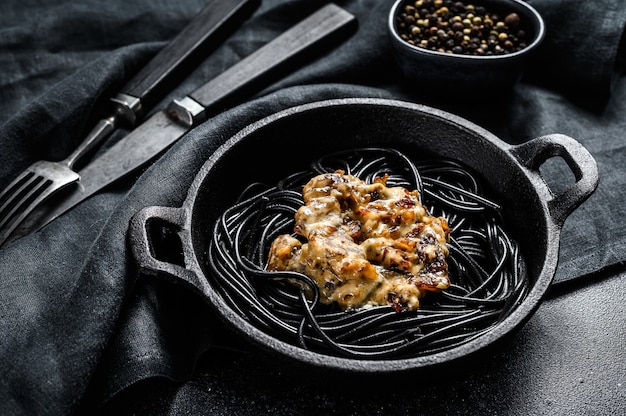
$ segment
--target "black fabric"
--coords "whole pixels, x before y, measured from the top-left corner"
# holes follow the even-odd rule
[[[220,414],[220,402],[182,409],[184,401],[170,396],[157,397],[164,379],[182,383],[198,375],[198,363],[219,362],[214,379],[209,372],[180,392],[215,387],[225,378],[233,389],[241,388],[243,397],[255,397],[249,386],[234,383],[226,363],[233,362],[245,381],[265,368],[274,380],[282,373],[238,340],[233,340],[199,297],[189,291],[138,274],[125,236],[131,216],[146,205],[180,206],[197,171],[219,145],[248,124],[274,112],[301,103],[336,97],[388,97],[433,105],[468,118],[513,144],[547,134],[562,133],[577,139],[592,153],[599,165],[601,181],[597,190],[564,224],[556,282],[587,286],[619,268],[626,259],[626,228],[623,217],[626,194],[626,83],[619,66],[624,57],[618,54],[626,20],[626,11],[621,1],[536,0],[531,3],[546,17],[547,39],[520,83],[505,97],[485,101],[475,97],[447,99],[422,95],[418,87],[405,82],[394,62],[386,32],[386,20],[391,1],[351,0],[336,2],[359,18],[358,32],[332,50],[191,131],[151,167],[99,193],[43,229],[0,250],[0,414],[93,414],[109,406],[132,413],[125,400],[145,397],[157,401],[137,408],[165,414],[181,412]],[[103,112],[105,100],[203,7],[203,1],[61,1],[4,1],[0,22],[0,187],[4,187],[24,168],[38,159],[61,159],[71,151]],[[173,98],[184,96],[326,2],[311,0],[267,0],[246,23],[160,102],[160,109]],[[297,403],[242,405],[240,414],[257,414],[265,406],[284,414],[297,414]],[[549,165],[544,170],[556,190],[570,180],[559,165]],[[494,386],[507,375],[498,370],[488,382]],[[110,138],[109,145],[126,133],[123,129]],[[260,362],[260,370],[245,369]],[[623,320],[615,323],[623,332]]]
[[[544,44],[536,58],[538,64],[528,70],[528,76],[540,83],[556,88],[566,96],[583,98],[596,95],[605,98],[611,92],[624,69],[623,54],[623,34],[618,30],[624,23],[624,5],[617,2],[606,2],[591,4],[582,0],[570,1],[565,7],[560,0],[532,0],[527,2],[534,6],[544,18],[546,27],[546,36]]]

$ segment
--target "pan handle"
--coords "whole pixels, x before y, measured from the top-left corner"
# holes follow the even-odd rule
[[[569,215],[595,191],[599,181],[599,174],[597,164],[593,157],[584,146],[572,138],[562,134],[552,134],[536,138],[520,145],[513,147],[512,152],[522,164],[540,176],[539,169],[542,164],[552,157],[561,156],[573,173],[575,178],[575,183],[560,193],[556,195],[546,186],[547,191],[542,196],[546,201],[551,217],[561,227]]]
[[[157,206],[149,206],[140,210],[131,218],[128,237],[133,255],[140,271],[147,275],[166,279],[176,284],[181,283],[189,284],[202,292],[205,288],[202,279],[199,279],[197,274],[191,267],[188,260],[191,256],[186,252],[185,235],[185,211],[180,208],[176,208]],[[158,259],[155,252],[155,245],[150,232],[157,222],[175,231],[176,236],[181,244],[182,250],[182,264],[176,264],[169,261]]]

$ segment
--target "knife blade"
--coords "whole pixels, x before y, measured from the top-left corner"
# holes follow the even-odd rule
[[[335,45],[338,39],[346,35],[358,25],[355,16],[333,3],[329,3],[205,84],[181,99],[172,100],[167,109],[157,112],[102,154],[79,171],[80,181],[71,188],[42,205],[23,221],[7,241],[7,243],[40,229],[87,198],[150,162],[195,126],[207,120],[210,115],[223,109],[239,95],[246,93],[253,88],[312,51]]]

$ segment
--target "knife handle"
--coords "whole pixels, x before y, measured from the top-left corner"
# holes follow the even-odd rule
[[[197,58],[199,52],[216,48],[252,10],[258,6],[261,0],[211,0],[200,13],[138,73],[122,88],[119,94],[111,99],[114,104],[116,114],[132,126],[142,114],[145,108],[154,105],[168,87],[169,82],[174,75],[191,61]]]
[[[330,3],[305,19],[193,92],[181,100],[173,100],[168,109],[170,114],[184,124],[190,126],[206,120],[209,114],[218,110],[227,105],[226,101],[233,99],[236,94],[248,89],[271,74],[275,76],[277,68],[292,62],[303,54],[334,40],[344,32],[356,26],[356,18],[348,12],[334,4]]]

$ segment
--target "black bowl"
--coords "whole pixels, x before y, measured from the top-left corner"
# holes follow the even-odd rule
[[[482,95],[497,95],[509,90],[520,79],[532,53],[540,46],[545,34],[544,20],[535,9],[523,1],[517,0],[470,0],[465,3],[482,6],[489,11],[503,17],[512,12],[516,13],[520,18],[520,26],[525,32],[526,46],[520,50],[498,55],[477,55],[443,52],[412,45],[399,35],[398,18],[407,3],[413,4],[413,1],[397,0],[393,5],[388,17],[388,29],[396,60],[403,73],[415,89],[431,93],[452,94],[463,94],[470,92]]]

